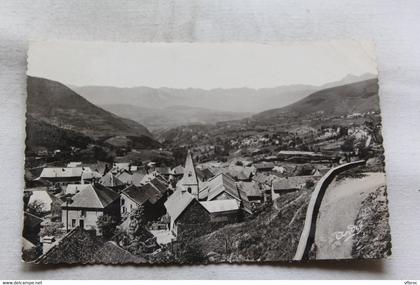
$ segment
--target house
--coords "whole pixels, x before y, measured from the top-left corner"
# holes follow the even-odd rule
[[[165,179],[169,179],[169,176],[172,175],[172,172],[170,168],[166,167],[156,167],[153,172],[154,172],[155,176],[159,176],[159,175],[164,177]]]
[[[159,218],[166,213],[164,203],[166,200],[165,192],[156,187],[156,180],[154,185],[150,182],[144,185],[138,187],[138,186],[131,185],[122,191],[120,200],[121,216],[124,218],[128,217],[132,211],[143,206],[146,219],[150,221],[155,220]]]
[[[102,247],[103,241],[93,233],[95,232],[82,230],[77,227],[72,230],[60,239],[54,243],[52,247],[47,251],[43,253],[40,257],[36,259],[35,263],[40,264],[57,264],[59,263],[64,264],[91,263],[94,261],[93,257]]]
[[[257,202],[262,202],[264,199],[263,191],[260,188],[258,184],[254,181],[249,182],[239,181],[241,182],[237,182],[237,184],[239,191],[245,195],[246,195],[248,201]],[[240,196],[243,197],[243,195]]]
[[[54,184],[63,185],[78,183],[81,183],[82,173],[85,171],[92,171],[87,167],[48,167],[43,169],[38,179],[43,179],[49,181]]]
[[[146,174],[141,171],[127,172],[129,171],[124,171],[117,175],[117,178],[125,184],[128,185],[133,185],[140,186],[142,183],[142,181]]]
[[[257,175],[253,176],[252,181],[255,181],[259,186],[262,191],[267,194],[271,194],[271,188],[273,179],[274,179],[277,177],[273,175],[268,175],[264,173],[257,173],[255,174]]]
[[[211,171],[211,170],[207,168],[202,168],[204,169],[197,168],[196,171],[197,177],[199,181],[206,181],[211,178],[215,176],[214,175]]]
[[[113,166],[111,172],[115,174],[120,172],[123,171],[130,171],[130,163],[125,162],[123,163],[113,163]]]
[[[123,189],[126,185],[126,184],[119,179],[110,171],[108,173],[104,175],[101,179],[99,179],[98,183],[104,186],[112,189],[116,191],[119,191]]]
[[[204,200],[210,201],[213,200],[218,200],[235,199],[240,202],[241,200],[235,181],[229,176],[223,173],[220,173],[206,182],[205,186],[200,190],[199,195],[199,200],[203,201]]]
[[[180,165],[176,166],[176,167],[172,169],[172,175],[176,177],[181,176],[184,174],[184,167],[181,165]]]
[[[101,236],[101,234],[97,226],[97,221],[100,216],[105,215],[113,216],[118,222],[120,218],[120,206],[119,195],[109,188],[97,183],[93,184],[90,184],[82,191],[73,196],[70,201],[67,201],[62,204],[62,221],[66,229],[69,230],[79,227],[82,229],[91,230],[96,230],[97,234]]]
[[[146,259],[142,257],[132,254],[128,251],[122,248],[112,241],[108,241],[103,244],[103,246],[97,250],[93,257],[94,262],[99,263],[115,264],[136,263],[146,263]]]
[[[59,220],[61,216],[61,205],[62,201],[58,198],[44,189],[38,190],[38,188],[33,189],[29,188],[30,189],[25,189],[24,194],[29,196],[28,207],[29,207],[35,203],[39,203],[40,209],[38,209],[42,212],[43,216],[50,214],[51,220]]]
[[[240,217],[240,203],[235,199],[229,199],[227,200],[222,200],[204,201],[200,202],[203,207],[210,213],[211,222],[215,222],[234,223],[238,222]]]
[[[67,165],[68,168],[76,167],[80,167],[82,166],[82,162],[69,162]]]
[[[166,199],[169,195],[169,187],[165,182],[158,178],[153,179],[144,185],[138,186],[131,185],[123,190],[121,193],[121,216],[126,217],[135,209],[141,206],[143,206],[145,210],[147,220],[155,220],[166,213],[163,203],[167,200]]]
[[[235,166],[230,166],[227,170],[223,171],[237,181],[251,181],[252,175],[252,169],[251,167]]]
[[[297,191],[303,188],[308,180],[313,180],[313,176],[293,176],[291,177],[287,177],[274,179],[272,183],[272,199],[274,200],[278,198],[282,194]]]
[[[64,192],[63,194],[68,196],[70,195],[74,195],[82,191],[88,187],[90,187],[89,184],[69,184],[64,188]]]
[[[165,203],[165,207],[170,218],[170,229],[173,234],[178,237],[182,236],[189,231],[194,229],[196,230],[202,227],[206,227],[210,223],[211,219],[210,214],[206,208],[190,193],[177,190],[171,195]]]
[[[273,162],[262,162],[258,163],[255,163],[254,166],[256,172],[269,171],[271,171],[275,166]]]
[[[93,183],[99,180],[102,176],[99,172],[95,171],[93,171],[89,168],[84,168],[84,170],[82,173],[81,178],[81,182],[82,184],[87,183]]]

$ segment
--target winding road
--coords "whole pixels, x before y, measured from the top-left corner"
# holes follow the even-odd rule
[[[317,248],[316,255],[316,259],[347,259],[352,258],[351,253],[353,242],[353,234],[358,231],[363,230],[363,227],[359,229],[354,224],[363,200],[367,197],[369,193],[373,192],[381,186],[385,184],[385,173],[366,173],[366,176],[361,178],[348,178],[338,181],[334,180],[328,187],[325,193],[320,209],[317,220],[317,226],[315,234],[315,243]]]

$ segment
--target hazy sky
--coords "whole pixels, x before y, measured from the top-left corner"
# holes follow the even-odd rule
[[[359,75],[369,72],[377,75],[373,44],[369,42],[341,41],[321,42],[283,43],[258,44],[246,43],[215,43],[211,44],[195,43],[133,43],[50,41],[48,42],[33,42],[30,46],[28,60],[28,75],[46,78],[77,86],[94,85],[125,87],[144,86],[157,88],[161,87],[178,88],[203,88],[201,89],[246,87],[253,88],[264,88],[295,84],[320,85],[341,79],[348,74]]]

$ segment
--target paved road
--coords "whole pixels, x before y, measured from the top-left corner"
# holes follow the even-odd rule
[[[317,229],[315,235],[315,243],[317,246],[317,259],[342,259],[351,258],[352,238],[352,232],[359,230],[353,226],[362,202],[366,198],[368,194],[374,191],[379,187],[385,184],[385,173],[367,173],[367,176],[359,179],[351,178],[344,179],[340,181],[333,181],[327,189],[323,200],[320,209],[317,222]]]

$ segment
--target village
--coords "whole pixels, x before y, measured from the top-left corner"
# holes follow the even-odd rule
[[[276,200],[281,200],[283,195],[297,191],[312,191],[319,180],[333,167],[346,162],[364,159],[369,167],[378,171],[383,170],[380,125],[375,125],[371,118],[379,115],[370,113],[351,115],[340,119],[343,124],[317,128],[307,127],[292,131],[244,130],[226,135],[223,140],[216,136],[211,139],[195,140],[183,147],[182,153],[183,161],[177,165],[168,165],[154,161],[140,161],[88,162],[79,161],[53,162],[60,150],[50,152],[41,150],[33,156],[45,162],[26,168],[24,198],[23,260],[42,263],[52,263],[63,262],[63,256],[75,262],[85,258],[85,262],[125,262],[170,261],[177,253],[182,244],[231,224],[236,224],[257,217],[261,209],[272,206]],[[166,150],[160,147],[160,151],[171,152],[175,146],[168,144]]]

